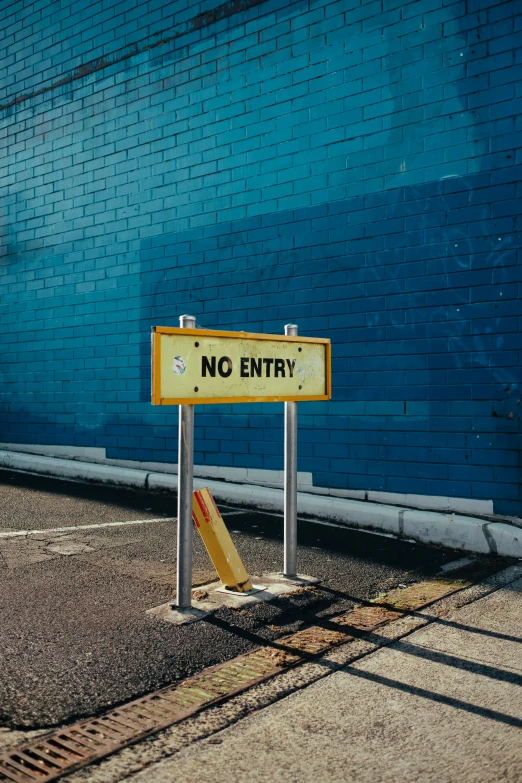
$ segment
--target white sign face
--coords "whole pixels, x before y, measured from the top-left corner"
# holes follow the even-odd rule
[[[265,401],[324,400],[331,398],[330,341],[325,339],[187,329],[157,327],[153,333],[153,354],[152,403],[160,405]]]

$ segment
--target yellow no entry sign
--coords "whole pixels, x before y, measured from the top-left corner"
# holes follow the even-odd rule
[[[183,328],[155,327],[152,337],[152,403],[156,405],[189,405],[201,403],[215,403],[326,400],[331,398],[331,374],[330,341],[326,339]]]

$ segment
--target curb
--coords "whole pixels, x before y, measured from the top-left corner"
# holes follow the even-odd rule
[[[522,558],[522,529],[509,523],[450,513],[427,511],[370,502],[298,492],[298,509],[300,514],[358,529],[372,531],[423,543],[433,544],[472,552]],[[85,482],[91,482],[156,491],[177,491],[177,474],[159,473],[25,453],[0,450],[0,467],[11,470]],[[207,487],[218,500],[258,509],[283,512],[284,490],[254,485],[204,479],[194,477],[194,489]]]

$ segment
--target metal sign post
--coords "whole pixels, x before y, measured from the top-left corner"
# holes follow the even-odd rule
[[[178,463],[177,542],[177,605],[180,609],[191,607],[192,576],[192,537],[193,533],[192,512],[194,436],[194,405],[179,405]],[[189,315],[182,315],[179,320],[181,328],[194,329],[196,325],[196,317]]]
[[[297,573],[297,403],[293,401],[284,402],[284,535],[284,577],[296,577]],[[286,324],[285,329],[285,336],[298,336],[298,326],[294,324]]]

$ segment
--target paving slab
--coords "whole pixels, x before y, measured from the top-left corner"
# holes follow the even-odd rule
[[[480,601],[471,604],[460,610],[456,616],[445,618],[415,635],[415,644],[431,650],[473,661],[478,654],[477,661],[522,674],[522,580],[518,580],[501,590],[497,591]],[[441,624],[445,632],[441,634]]]
[[[213,783],[221,779],[247,779],[253,783],[299,781],[314,783],[337,783],[341,780],[365,783],[407,781],[447,783],[519,783],[522,760],[522,636],[519,625],[522,614],[522,579],[506,587],[347,667],[214,735],[181,750],[175,756],[124,779],[137,783],[189,782],[197,777],[199,783]]]

